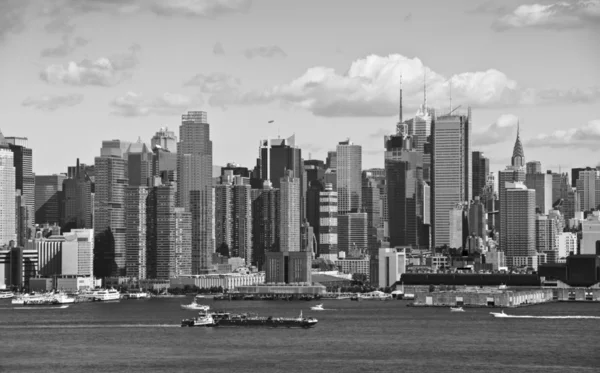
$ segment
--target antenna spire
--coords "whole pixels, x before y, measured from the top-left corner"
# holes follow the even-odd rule
[[[424,78],[423,82],[424,90],[424,106],[423,111],[424,109],[424,115],[427,111],[427,92],[426,75],[426,69],[424,69]]]
[[[399,100],[399,123],[402,123],[403,121],[403,98],[402,93],[403,89],[402,80],[402,71],[400,74],[400,81]]]

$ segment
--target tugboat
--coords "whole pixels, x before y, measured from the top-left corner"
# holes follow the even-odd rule
[[[202,326],[235,327],[258,327],[275,328],[279,327],[288,328],[302,328],[306,329],[314,327],[318,321],[316,318],[310,317],[306,318],[302,316],[302,310],[297,318],[274,317],[270,316],[266,317],[255,316],[246,314],[232,314],[224,312],[220,312],[208,314],[200,313],[199,317],[190,319],[182,319],[181,327]],[[212,326],[209,322],[209,316],[214,321]]]

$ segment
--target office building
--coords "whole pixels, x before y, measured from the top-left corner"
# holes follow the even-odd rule
[[[322,178],[308,181],[308,187],[306,193],[306,219],[307,221],[313,229],[316,236],[317,244],[317,248],[318,250],[320,239],[319,235],[320,227],[320,196],[321,192],[325,190],[325,184]],[[309,176],[307,172],[307,179]]]
[[[148,187],[140,186],[128,186],[126,189],[125,203],[126,217],[126,276],[131,278],[146,279],[146,271],[147,229],[146,205],[149,192]]]
[[[149,180],[153,175],[153,168],[154,162],[153,158],[154,154],[148,146],[139,139],[137,141],[129,146],[126,152],[128,171],[129,186],[148,186]]]
[[[233,176],[240,176],[244,178],[244,182],[249,184],[249,179],[251,178],[251,174],[250,170],[246,167],[242,167],[241,165],[234,162],[229,162],[225,167],[221,167],[221,177],[230,171]]]
[[[385,288],[393,286],[396,283],[401,279],[402,274],[406,273],[406,252],[404,248],[379,248],[378,269],[378,282],[377,286]]]
[[[320,258],[331,260],[337,259],[338,255],[338,198],[338,194],[330,183],[326,183],[324,189],[324,190],[319,193],[319,222],[320,222],[318,234],[319,234],[319,241],[318,254]]]
[[[338,211],[340,215],[352,212],[357,212],[362,206],[362,183],[361,179],[362,161],[362,146],[353,144],[349,139],[346,141],[339,142],[336,149],[336,171],[338,198]]]
[[[75,167],[69,167],[68,178],[63,181],[64,207],[64,211],[63,222],[64,220],[63,231],[69,232],[72,229],[93,229],[93,223],[94,205],[93,201],[94,193],[94,186],[90,176],[93,166],[88,166],[80,163],[78,158]]]
[[[371,177],[371,173],[367,171],[363,171],[362,184],[362,195],[363,211],[367,213],[367,224],[368,246],[369,253],[379,248],[379,242],[383,240],[383,229],[380,225],[381,221],[381,202],[380,189],[377,180]]]
[[[535,221],[536,217],[535,208],[535,190],[529,189],[521,182],[515,182],[513,183],[506,183],[505,188],[506,200],[502,207],[505,211],[507,219],[505,229],[506,237],[510,238],[505,242],[507,262],[508,267],[530,266],[531,262],[537,266],[536,259],[530,258],[537,256],[536,243],[536,236]]]
[[[155,147],[152,151],[153,151],[152,162],[152,177],[159,177],[162,183],[167,184],[173,183],[177,182],[177,153],[173,153],[163,148],[159,147]]]
[[[526,173],[527,175],[534,174],[541,174],[542,172],[542,166],[540,161],[531,161],[526,163]]]
[[[576,187],[580,206],[579,207],[579,211],[590,211],[597,208],[600,203],[600,198],[596,198],[597,191],[600,192],[600,171],[593,169],[586,169],[578,172],[578,177],[576,181]]]
[[[547,214],[551,210],[553,206],[552,195],[552,175],[545,173],[527,173],[526,176],[525,185],[530,189],[534,189],[536,192],[536,208],[543,214]]]
[[[177,168],[177,194],[178,198],[177,205],[192,213],[192,274],[209,273],[213,271],[212,260],[212,255],[215,251],[214,236],[214,195],[212,173],[212,142],[210,138],[210,125],[208,124],[206,111],[192,111],[182,115],[182,123],[180,127],[180,140],[177,150],[178,159]]]
[[[301,223],[300,218],[300,179],[295,177],[293,170],[287,170],[287,176],[280,178],[280,198],[281,198],[279,219],[280,225],[280,252],[296,252],[301,251],[300,248],[301,241],[300,236],[300,227]]]
[[[328,151],[327,154],[326,161],[325,165],[326,165],[325,169],[336,169],[337,165],[337,155],[336,151]]]
[[[95,158],[95,170],[96,176],[94,206],[94,234],[96,238],[96,245],[95,262],[97,266],[94,270],[98,277],[119,276],[126,276],[126,233],[125,192],[128,183],[126,153],[129,143],[118,140],[102,141],[101,156]]]
[[[471,126],[472,128],[471,112],[469,107],[467,115],[445,115],[437,117],[432,123],[433,151],[433,160],[432,195],[431,199],[433,224],[432,235],[432,247],[439,247],[449,244],[449,212],[455,204],[472,200]]]
[[[73,229],[72,231],[61,235],[53,235],[47,238],[38,237],[28,241],[25,250],[30,251],[37,252],[37,268],[36,275],[45,277],[58,276],[93,276],[93,258],[94,242],[93,231],[88,229]]]
[[[63,174],[58,175],[35,175],[35,224],[56,223],[62,226],[64,225],[63,216],[64,201],[63,182],[66,180],[67,176]]]
[[[485,239],[487,236],[488,223],[487,222],[487,210],[485,204],[481,200],[479,196],[476,196],[470,204],[468,208],[468,234]]]
[[[174,131],[169,131],[168,127],[161,127],[151,139],[151,149],[160,148],[173,154],[177,154],[177,137]]]
[[[361,212],[359,213],[349,213],[342,215],[338,215],[337,221],[338,223],[338,252],[344,252],[347,256],[351,250],[357,250],[366,255],[368,248],[367,221],[367,213]]]
[[[600,211],[593,211],[592,213],[588,214],[587,218],[582,223],[582,234],[581,245],[580,249],[579,254],[588,255],[600,255]]]
[[[472,178],[473,198],[481,196],[486,185],[489,172],[489,159],[485,157],[483,152],[479,151],[473,151],[472,154]]]
[[[536,227],[536,251],[539,253],[543,253],[546,251],[558,251],[558,238],[561,231],[558,219],[546,215],[538,214],[535,221]]]
[[[468,224],[468,209],[469,205],[466,203],[458,203],[448,212],[449,216],[449,242],[448,246],[451,248],[466,248],[466,240],[469,235]]]
[[[252,249],[253,257],[252,262],[257,266],[259,270],[264,270],[265,266],[265,253],[279,251],[279,236],[280,193],[279,189],[274,189],[269,181],[265,181],[262,189],[254,189],[251,191],[252,203]]]
[[[28,147],[28,139],[23,137],[5,137],[5,142],[13,153],[14,166],[15,170],[15,185],[14,189],[21,190],[22,200],[26,207],[26,213],[24,217],[27,221],[26,235],[25,239],[32,238],[35,233],[35,177],[33,173],[33,162],[32,149]],[[26,242],[19,242],[22,247]]]
[[[15,205],[16,200],[15,193],[15,181],[16,175],[14,163],[14,154],[0,131],[0,204],[3,208],[0,208],[0,246],[7,245],[12,241],[16,244],[17,236],[17,226],[16,215],[17,209]]]
[[[566,258],[571,255],[576,255],[578,252],[578,239],[576,233],[568,232],[561,232],[558,236],[558,262],[566,262]]]

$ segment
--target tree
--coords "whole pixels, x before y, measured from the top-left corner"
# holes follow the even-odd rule
[[[217,248],[216,252],[225,257],[230,257],[230,253],[229,246],[227,245],[228,244],[224,242]]]
[[[363,273],[353,273],[352,276],[353,285],[362,285],[366,283],[367,281],[367,275]]]

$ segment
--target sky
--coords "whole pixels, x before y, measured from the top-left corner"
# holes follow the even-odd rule
[[[540,160],[544,169],[561,170],[599,164],[600,121],[600,0],[570,1],[513,0],[495,1],[458,0],[454,1],[260,0],[0,0],[0,129],[5,136],[27,136],[34,155],[34,172],[39,175],[65,172],[78,159],[90,165],[100,153],[102,140],[148,141],[160,127],[167,126],[178,134],[181,115],[188,110],[207,111],[216,166],[236,162],[250,168],[255,164],[260,138],[295,135],[305,159],[325,159],[327,152],[348,138],[363,147],[363,168],[384,167],[383,135],[394,133],[398,115],[398,93],[402,76],[404,119],[413,116],[424,100],[423,87],[426,81],[428,105],[442,112],[449,110],[451,91],[453,107],[473,107],[473,150],[483,151],[490,160],[491,172],[509,165],[518,121],[527,161]]]

